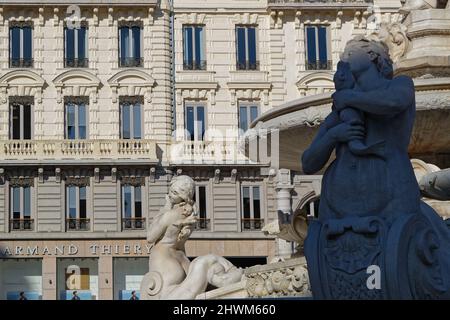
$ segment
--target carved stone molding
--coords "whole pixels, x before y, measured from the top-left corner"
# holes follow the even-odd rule
[[[278,10],[276,11],[271,11],[270,14],[271,19],[270,20],[270,27],[273,29],[281,29],[283,25],[283,23],[284,11]]]
[[[200,100],[208,100],[211,105],[215,105],[215,99],[217,87],[217,84],[213,84],[205,87],[200,84],[193,83],[191,88],[185,87],[181,85],[177,85],[176,96],[177,94],[177,105],[181,105],[185,99]]]
[[[27,187],[34,186],[34,179],[33,177],[23,176],[12,176],[14,177],[9,177],[9,186],[12,187]]]
[[[144,186],[145,184],[145,177],[141,176],[121,176],[121,181],[122,185],[140,186]]]
[[[45,82],[45,80],[35,73],[29,70],[24,70],[14,70],[7,73],[0,77],[0,103],[6,103],[9,96],[32,96],[36,97],[36,101],[38,104],[42,103],[42,92]]]
[[[57,90],[57,102],[62,104],[64,96],[88,96],[92,97],[93,103],[97,103],[98,90],[100,86],[101,81],[93,74],[85,70],[74,69],[72,70],[66,71],[56,77],[53,82]]]
[[[156,172],[156,168],[155,167],[151,167],[149,173],[149,181],[150,183],[154,183],[155,181]]]
[[[292,297],[296,296],[309,297],[313,294],[311,292],[306,262],[304,258],[300,258],[298,259],[291,259],[286,261],[260,266],[251,267],[247,269],[245,273],[246,281],[246,288],[247,293],[250,298],[272,297]]]
[[[240,14],[235,14],[232,20],[235,24],[249,25],[253,25],[257,24],[258,19],[259,15],[256,13],[251,14],[249,13],[244,13]]]
[[[221,173],[220,169],[216,169],[214,173],[214,183],[217,184],[219,183],[220,179],[220,171]]]
[[[269,93],[271,86],[270,84],[261,84],[260,87],[256,86],[249,87],[250,85],[229,84],[229,86],[231,97],[231,105],[236,105],[238,101],[242,99],[247,100],[253,100],[258,99],[262,101],[264,105],[268,105],[269,101]]]
[[[205,24],[205,22],[206,14],[203,13],[201,14],[193,12],[194,13],[186,13],[179,16],[177,18],[178,21],[183,24],[193,24],[198,25]]]
[[[65,185],[68,186],[79,186],[77,187],[85,186],[89,186],[90,184],[90,178],[87,176],[66,176],[65,179]]]
[[[113,103],[117,102],[119,96],[144,96],[146,102],[151,103],[152,99],[152,90],[155,84],[155,80],[151,77],[149,73],[141,70],[133,69],[128,69],[126,70],[122,70],[117,73],[108,80],[108,82],[112,90],[112,97]]]

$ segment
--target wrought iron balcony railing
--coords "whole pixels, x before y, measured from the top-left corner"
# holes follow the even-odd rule
[[[206,70],[207,68],[207,62],[204,60],[200,61],[185,62],[183,64],[183,70]]]
[[[236,64],[236,69],[239,70],[259,70],[260,64],[260,62],[258,61],[237,61]]]
[[[66,221],[66,230],[69,231],[86,231],[90,230],[90,219],[88,218],[67,218]]]
[[[324,61],[320,60],[314,61],[310,61],[306,60],[305,64],[306,68],[306,70],[331,70],[332,68],[332,61],[330,60]]]
[[[34,230],[34,219],[28,218],[25,218],[21,219],[10,219],[10,230],[13,231],[30,231]]]
[[[128,218],[129,217],[125,218],[122,218],[122,222],[123,230],[143,230],[146,228],[146,224],[145,223],[146,219],[142,217]]]
[[[199,231],[209,231],[210,229],[210,219],[204,218],[198,218],[195,225],[194,226],[194,230]]]
[[[136,58],[138,57],[122,57],[120,58],[119,59],[119,66],[122,67],[142,67],[143,65],[143,61],[144,61],[142,57]]]
[[[241,225],[242,231],[260,230],[263,228],[264,224],[264,219],[243,218],[241,218],[241,219]]]
[[[33,68],[34,62],[35,61],[31,58],[22,58],[18,59],[14,58],[10,58],[9,64],[10,66],[10,68]]]
[[[89,66],[89,59],[85,58],[67,58],[64,60],[64,64],[66,68],[88,68]]]

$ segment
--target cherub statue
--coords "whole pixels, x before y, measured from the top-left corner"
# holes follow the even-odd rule
[[[149,272],[145,275],[141,285],[141,297],[148,300],[161,299],[194,299],[199,294],[206,291],[207,286],[220,287],[240,281],[244,270],[235,267],[232,263],[222,257],[212,254],[198,257],[191,262],[187,257],[185,251],[185,243],[188,239],[197,220],[196,208],[193,199],[195,187],[194,181],[189,176],[179,176],[172,179],[166,200],[166,204],[155,218],[149,228],[147,239],[152,245],[149,260]]]
[[[334,105],[332,106],[333,111],[327,120],[326,124],[329,129],[343,122],[350,124],[359,124],[364,125],[364,115],[362,111],[351,107],[345,108],[339,112],[335,110]],[[372,154],[384,158],[384,151],[385,141],[381,140],[369,145],[365,144],[363,132],[360,137],[356,137],[348,141],[348,146],[351,152],[356,155],[361,155]],[[335,89],[338,91],[349,89],[353,89],[355,85],[355,80],[351,72],[349,63],[339,61],[337,66],[337,70],[334,76]]]

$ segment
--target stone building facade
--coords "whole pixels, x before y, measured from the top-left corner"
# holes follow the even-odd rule
[[[239,153],[239,138],[256,117],[290,100],[332,90],[332,73],[345,42],[354,35],[366,33],[372,2],[319,2],[257,0],[241,1],[162,0],[108,1],[80,0],[16,1],[0,0],[0,299],[16,299],[20,290],[33,299],[68,299],[76,288],[84,299],[127,299],[147,270],[149,245],[146,241],[146,227],[164,204],[170,180],[176,175],[187,174],[197,181],[196,198],[201,219],[188,244],[187,254],[192,257],[212,252],[229,258],[239,266],[262,263],[292,251],[294,247],[262,232],[262,228],[277,219],[279,211],[301,210],[314,215],[314,201],[320,191],[320,176],[306,177],[263,161],[252,162]],[[401,3],[385,2],[379,4],[381,18],[390,20]]]

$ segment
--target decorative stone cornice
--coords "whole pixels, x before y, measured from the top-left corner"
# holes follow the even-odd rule
[[[256,13],[251,14],[249,13],[244,13],[240,14],[235,14],[232,20],[234,24],[249,25],[253,25],[257,24],[258,19],[259,15]]]
[[[151,103],[152,97],[152,90],[155,84],[155,81],[148,72],[136,69],[129,69],[125,70],[122,70],[118,72],[109,79],[108,82],[112,90],[113,96],[113,103],[116,103],[118,99],[118,96],[144,96],[146,102]]]
[[[180,23],[185,24],[197,24],[195,25],[205,24],[205,22],[206,14],[201,14],[193,12],[194,13],[186,13],[179,16],[177,16],[177,19]]]
[[[38,103],[42,103],[42,90],[45,84],[45,80],[35,73],[29,70],[20,69],[7,72],[7,73],[0,77],[0,103],[6,103],[8,96],[32,96],[36,97]]]
[[[62,104],[64,96],[92,96],[93,100],[93,103],[96,103],[97,98],[98,90],[100,86],[101,82],[95,75],[85,70],[77,69],[73,69],[64,72],[54,78],[53,82],[57,90],[57,102]]]

